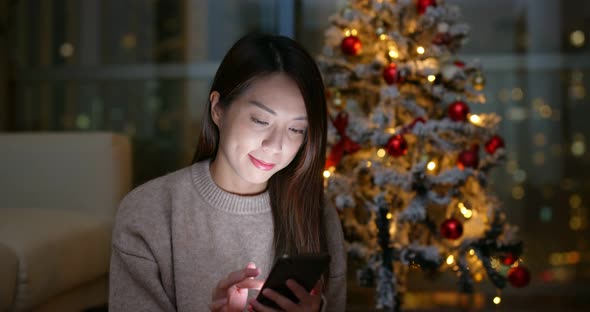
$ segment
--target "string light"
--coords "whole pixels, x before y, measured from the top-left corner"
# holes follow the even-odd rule
[[[390,134],[394,134],[396,133],[396,129],[392,127],[389,128],[388,129],[387,127],[386,132]]]
[[[386,151],[385,150],[381,148],[381,150],[380,148],[377,152],[377,156],[381,158],[385,157],[386,153]]]
[[[429,82],[434,82],[436,78],[435,75],[429,75],[427,78]]]
[[[471,122],[472,123],[476,125],[480,125],[482,120],[480,116],[475,114],[471,114],[469,118]]]
[[[449,255],[446,260],[446,262],[448,265],[452,265],[454,262],[454,257],[453,255]]]
[[[501,300],[501,297],[499,296],[495,296],[493,299],[493,303],[497,305],[500,304]]]
[[[434,161],[430,161],[427,165],[427,169],[431,171],[433,171],[436,167],[436,163]]]
[[[585,41],[585,36],[583,31],[579,30],[574,30],[570,35],[570,43],[575,47],[581,47],[584,45]]]
[[[471,256],[475,255],[475,250],[474,249],[470,249],[469,252],[469,253]]]
[[[425,51],[424,47],[420,46],[418,46],[416,50],[418,54],[424,54],[425,52]]]
[[[347,37],[351,35],[351,31],[349,29],[345,29],[344,31],[344,35]]]
[[[59,50],[62,57],[66,58],[71,57],[74,53],[74,46],[70,43],[66,42],[61,45]]]
[[[458,206],[460,210],[460,211],[465,218],[468,219],[472,217],[473,213],[470,209],[465,206],[464,203],[460,202],[459,201]]]
[[[476,273],[474,276],[475,281],[477,282],[481,282],[483,279],[483,275],[480,273]]]
[[[390,49],[388,53],[388,55],[392,58],[397,59],[399,56],[398,52],[394,49]]]
[[[356,29],[353,29],[350,31],[351,35],[356,36],[358,33]]]
[[[331,172],[328,170],[324,170],[323,174],[324,178],[329,178],[331,176]]]
[[[387,39],[389,37],[385,34],[381,34],[379,37],[380,41],[381,39],[382,41]]]
[[[390,213],[387,213],[386,217],[388,220],[392,219],[392,213],[388,212]]]

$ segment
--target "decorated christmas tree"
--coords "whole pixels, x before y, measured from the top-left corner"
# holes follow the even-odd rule
[[[505,288],[508,280],[513,287],[525,287],[531,276],[521,261],[522,243],[516,240],[516,228],[508,224],[500,203],[493,195],[488,184],[488,174],[505,158],[504,141],[497,133],[501,118],[493,114],[471,114],[469,108],[487,102],[483,93],[485,81],[480,64],[457,59],[456,53],[466,40],[470,28],[461,22],[459,9],[440,0],[351,0],[341,11],[330,18],[331,26],[325,31],[325,46],[318,60],[328,87],[327,97],[330,110],[329,148],[325,172],[326,192],[340,212],[350,257],[361,259],[364,264],[358,271],[359,284],[366,286],[376,285],[377,308],[396,311],[400,310],[409,266],[436,273],[448,270],[456,272],[460,292],[474,292],[474,283],[486,278],[499,289]]]

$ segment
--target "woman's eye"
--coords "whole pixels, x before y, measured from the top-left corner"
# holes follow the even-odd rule
[[[306,130],[303,129],[289,128],[289,130],[297,134],[304,134]]]
[[[254,124],[264,125],[268,125],[268,122],[262,121],[254,117],[251,117],[252,122],[256,123]]]

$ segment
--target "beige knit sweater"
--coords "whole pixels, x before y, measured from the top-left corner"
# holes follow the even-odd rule
[[[272,248],[273,226],[269,197],[268,193],[252,196],[241,196],[225,192],[213,182],[209,169],[209,161],[203,161],[149,182],[135,189],[124,198],[120,206],[114,227],[110,277],[109,311],[208,311],[212,291],[217,282],[231,272],[244,268],[248,262],[254,262],[261,271],[260,279],[265,279],[271,268],[274,257]],[[331,262],[330,288],[325,297],[325,311],[344,311],[346,296],[346,264],[342,232],[336,210],[325,207],[324,212]],[[251,291],[249,295],[254,296],[257,291]]]

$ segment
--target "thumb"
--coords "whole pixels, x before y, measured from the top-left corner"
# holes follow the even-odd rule
[[[254,262],[249,262],[246,267],[248,269],[256,269],[256,266]]]
[[[257,271],[256,276],[260,274],[260,270],[257,269],[255,263],[253,262],[249,262],[246,267],[246,271],[248,269],[256,269]],[[255,276],[252,276],[248,278],[252,279],[255,278],[253,277]]]

